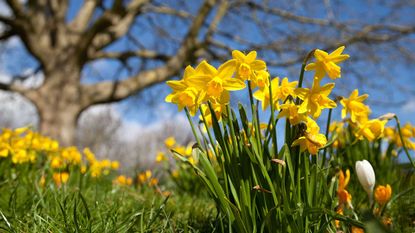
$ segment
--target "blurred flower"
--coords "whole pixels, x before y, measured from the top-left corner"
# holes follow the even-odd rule
[[[372,202],[372,198],[373,190],[375,183],[376,179],[375,177],[375,173],[372,166],[371,165],[367,160],[362,160],[364,161],[357,161],[355,165],[356,173],[358,177],[359,182],[367,193],[371,202]]]
[[[375,200],[375,201],[381,205],[385,205],[390,199],[392,194],[392,189],[390,185],[388,184],[385,186],[379,185],[375,190],[374,194]]]
[[[372,120],[367,120],[362,123],[357,124],[357,131],[355,132],[355,136],[360,140],[364,138],[365,138],[370,141],[373,141],[383,135],[384,127],[388,120],[384,120],[374,119]]]
[[[351,233],[364,233],[365,232],[364,229],[354,226],[352,226],[351,231]]]
[[[150,170],[146,170],[146,171],[139,174],[138,177],[138,181],[142,184],[146,183],[152,176],[152,172]]]
[[[349,55],[342,53],[346,46],[341,46],[331,53],[329,54],[323,50],[317,49],[314,51],[314,55],[316,62],[308,64],[305,68],[306,71],[315,70],[315,77],[320,81],[326,74],[332,79],[336,79],[341,77],[341,67],[336,64],[339,63],[349,58]]]
[[[125,175],[121,175],[117,177],[116,177],[113,182],[114,184],[128,186],[132,184],[132,178],[124,176]]]
[[[169,137],[166,139],[165,139],[164,143],[166,147],[170,149],[171,148],[176,144],[176,141],[174,137],[171,136]]]
[[[296,97],[295,90],[298,84],[298,81],[289,82],[288,78],[286,77],[284,77],[281,82],[279,89],[278,93],[277,91],[278,97],[279,99],[283,101],[289,96],[293,97],[294,98]]]
[[[59,187],[63,184],[67,183],[67,182],[69,178],[69,173],[65,172],[60,172],[58,173],[53,173],[52,177],[56,185]]]
[[[340,170],[339,175],[339,182],[338,186],[337,193],[339,200],[339,208],[343,208],[345,206],[352,207],[351,201],[352,197],[346,189],[350,179],[350,172],[348,168],[346,171],[346,176],[342,170]]]
[[[160,162],[166,161],[168,160],[164,153],[162,152],[158,152],[156,156],[156,162],[158,163],[162,163]]]

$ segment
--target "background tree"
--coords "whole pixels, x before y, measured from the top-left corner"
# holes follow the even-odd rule
[[[5,40],[15,37],[19,38],[27,50],[27,59],[34,59],[36,66],[32,70],[43,74],[43,81],[37,86],[23,86],[19,80],[25,79],[28,75],[18,75],[9,82],[2,82],[0,89],[19,93],[31,101],[38,111],[40,132],[60,140],[65,145],[74,144],[76,124],[81,112],[95,104],[115,102],[129,97],[151,86],[176,76],[185,65],[193,63],[200,57],[221,61],[229,57],[231,49],[255,49],[266,59],[271,70],[283,69],[288,70],[302,60],[303,54],[316,47],[332,50],[340,44],[346,44],[356,61],[354,67],[347,68],[356,79],[365,82],[370,71],[371,76],[384,77],[384,81],[372,82],[374,88],[387,83],[389,72],[383,72],[397,67],[398,61],[409,62],[414,60],[413,35],[415,31],[415,11],[414,2],[402,1],[349,2],[343,3],[335,1],[284,1],[206,0],[202,1],[98,0],[75,1],[59,0],[29,0],[24,3],[18,0],[5,0],[10,12],[0,16],[3,27],[0,39]],[[88,67],[98,60],[116,60],[112,75],[105,74],[102,80],[86,77]],[[411,94],[413,87],[403,86],[404,90]],[[383,63],[394,58],[394,63]],[[376,65],[382,62],[383,70]],[[368,65],[369,60],[374,66]]]

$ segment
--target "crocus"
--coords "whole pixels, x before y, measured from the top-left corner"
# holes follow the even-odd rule
[[[375,173],[372,166],[371,165],[367,160],[362,160],[364,161],[357,161],[355,165],[356,172],[360,183],[364,189],[368,194],[370,200],[372,203],[372,198],[373,190],[375,183]]]

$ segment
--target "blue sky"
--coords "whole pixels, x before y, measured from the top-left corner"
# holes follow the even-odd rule
[[[350,53],[351,59],[345,63],[352,63],[361,70],[368,70],[363,80],[356,82],[356,78],[351,75],[344,75],[341,80],[336,81],[336,94],[347,95],[355,88],[370,95],[368,100],[373,111],[373,118],[388,112],[396,112],[403,122],[415,123],[415,84],[411,64],[397,64],[393,66],[386,66],[381,63],[374,64],[354,59],[353,49],[346,49],[346,53]],[[157,115],[177,115],[176,107],[162,101],[169,91],[165,84],[159,84],[116,105],[125,120],[147,124],[164,118]],[[23,70],[30,70],[36,66],[36,62],[28,56],[18,40],[13,40],[8,48],[10,52],[2,55],[0,62],[0,72],[5,75],[16,74]],[[367,7],[359,7],[360,1],[342,2],[332,1],[332,10],[339,20],[348,20],[340,13],[346,8],[356,16],[367,14],[366,23],[372,23],[388,14],[389,8],[377,8],[377,11],[366,11]],[[95,82],[105,79],[111,79],[119,66],[118,62],[106,60],[99,60],[88,65],[84,71],[83,82]],[[141,35],[144,45],[152,47],[160,45],[163,50],[162,42],[154,40],[155,36],[145,30],[147,26],[144,20],[141,24],[142,28],[134,28],[132,32]],[[291,81],[297,79],[295,74],[299,73],[300,63],[288,69],[279,68],[270,70],[273,77],[277,76],[282,77],[288,76]],[[257,36],[259,33],[255,27],[247,23],[242,30],[250,33],[244,33],[245,37],[258,43],[265,41],[265,39]],[[81,5],[81,1],[71,1],[70,9],[68,13],[67,20],[72,19]],[[370,71],[385,69],[390,73],[391,78],[381,78],[371,75]],[[109,50],[122,50],[130,46],[124,39],[106,49]],[[317,4],[311,8],[317,18],[324,18],[327,12]],[[174,30],[179,36],[184,34],[186,23],[177,22],[176,27],[168,30]],[[409,89],[404,94],[400,91],[385,91],[391,84]],[[237,94],[237,99],[247,103],[247,97],[242,94]],[[138,67],[140,63],[137,59],[131,61],[131,66],[137,71],[134,67]],[[383,105],[379,102],[393,100],[396,104]],[[398,18],[402,22],[410,22],[410,16]],[[236,49],[246,49],[235,43],[229,45]],[[268,55],[260,52],[258,56],[267,61]],[[197,11],[197,4],[189,4],[193,11]],[[174,48],[166,48],[166,53],[174,53]],[[295,10],[297,14],[308,14],[300,9]],[[130,74],[123,70],[122,77],[126,77]],[[230,30],[237,30],[231,25],[227,25]],[[170,19],[166,19],[165,25],[169,25]],[[159,63],[152,63],[150,67],[159,65]],[[312,78],[306,77],[306,83]],[[335,113],[336,117],[339,118],[339,114]],[[280,6],[283,10],[286,6]],[[5,7],[0,5],[1,9]]]

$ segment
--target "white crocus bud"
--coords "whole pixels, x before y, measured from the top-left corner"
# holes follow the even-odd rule
[[[369,196],[370,202],[372,202],[372,196],[376,178],[375,177],[375,173],[372,166],[371,165],[367,160],[362,160],[364,161],[357,161],[355,165],[356,172],[360,183]]]

